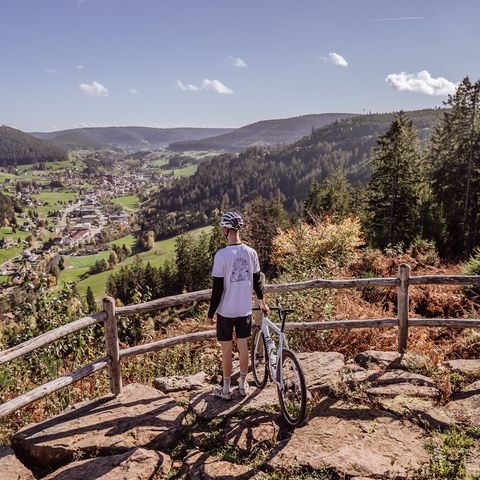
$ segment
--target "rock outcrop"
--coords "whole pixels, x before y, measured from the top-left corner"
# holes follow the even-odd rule
[[[3,480],[34,480],[34,477],[31,471],[26,468],[16,457],[13,450],[9,447],[5,446],[0,446],[0,478]]]
[[[342,354],[320,352],[299,354],[309,390],[310,408],[304,425],[292,431],[280,414],[276,385],[269,383],[262,389],[252,388],[248,397],[241,397],[234,384],[233,399],[228,402],[211,395],[211,386],[203,373],[187,377],[163,377],[154,381],[157,388],[136,384],[126,386],[123,393],[77,404],[61,414],[38,424],[29,425],[15,434],[11,441],[16,457],[9,447],[0,447],[0,478],[7,480],[33,480],[34,476],[23,464],[30,466],[38,478],[50,471],[45,480],[115,479],[134,480],[159,480],[174,475],[185,480],[230,479],[263,479],[273,470],[284,478],[296,473],[331,470],[337,475],[358,480],[386,478],[416,478],[432,459],[425,446],[437,437],[433,432],[442,430],[448,433],[450,428],[480,427],[480,380],[470,384],[460,392],[455,394],[448,405],[442,406],[435,400],[440,394],[435,380],[419,372],[428,372],[431,366],[425,357],[412,354],[400,355],[395,352],[366,351],[345,363]],[[472,476],[480,474],[480,441],[472,436],[473,444],[464,458],[465,470]],[[473,363],[459,365],[451,362],[441,367],[448,380],[448,368],[472,382],[476,370]]]
[[[80,456],[86,458],[123,453],[135,447],[142,447],[161,451],[170,446],[176,441],[181,431],[186,412],[176,401],[151,387],[137,384],[132,384],[125,387],[123,393],[116,397],[110,396],[77,404],[71,409],[44,422],[28,426],[16,433],[12,439],[12,445],[17,455],[30,465],[53,468],[67,464]]]
[[[427,435],[423,430],[407,421],[400,421],[389,413],[332,399],[328,399],[314,411],[313,416],[304,427],[295,430],[290,438],[280,443],[268,465],[272,468],[287,471],[294,465],[309,469],[320,470],[327,468],[335,469],[340,475],[355,476],[370,476],[378,478],[404,477],[417,471],[423,463],[427,462],[429,457],[424,445]]]
[[[169,456],[156,451],[139,448],[120,454],[73,462],[61,468],[44,478],[44,480],[89,480],[93,479],[98,480],[159,480],[166,479],[171,469],[171,460]]]

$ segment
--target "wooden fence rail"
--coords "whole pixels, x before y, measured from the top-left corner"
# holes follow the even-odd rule
[[[0,365],[47,345],[70,334],[99,323],[103,321],[105,328],[106,355],[79,369],[49,382],[0,405],[0,418],[10,414],[25,406],[100,370],[108,367],[111,392],[116,395],[122,392],[121,359],[159,350],[181,344],[209,340],[215,338],[215,330],[208,330],[165,339],[159,341],[120,350],[117,329],[117,317],[126,315],[146,313],[164,308],[209,300],[212,290],[204,290],[195,292],[167,297],[139,304],[115,308],[114,298],[104,297],[102,305],[104,310],[45,333],[0,353]],[[402,264],[399,268],[397,277],[335,280],[319,279],[288,284],[266,285],[266,292],[274,294],[292,292],[303,290],[332,288],[397,287],[397,318],[389,318],[308,322],[288,322],[285,329],[290,332],[319,330],[398,327],[397,350],[402,354],[408,349],[408,327],[433,327],[480,328],[480,319],[437,319],[409,318],[409,286],[414,285],[473,285],[480,286],[480,276],[410,276],[410,265]]]

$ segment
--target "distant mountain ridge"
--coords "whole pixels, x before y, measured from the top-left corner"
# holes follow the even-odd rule
[[[36,137],[47,140],[69,150],[82,148],[92,150],[113,147],[127,149],[155,149],[165,147],[170,143],[183,140],[188,141],[194,141],[231,132],[232,128],[198,128],[192,127],[162,128],[131,126],[125,127],[88,127],[49,132],[34,132],[30,134]]]
[[[22,131],[4,125],[0,127],[0,167],[12,166],[16,165],[66,160],[67,154],[65,150],[47,141],[39,139]]]
[[[250,124],[221,135],[193,141],[185,140],[169,144],[169,149],[180,151],[196,150],[201,151],[213,150],[231,152],[238,152],[254,146],[276,146],[280,144],[292,143],[311,133],[312,129],[320,128],[336,121],[355,116],[357,114],[349,113],[325,113],[321,114],[311,114],[281,119],[264,120]]]

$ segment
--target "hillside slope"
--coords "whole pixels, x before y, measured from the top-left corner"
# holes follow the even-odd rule
[[[144,206],[142,213],[144,222],[142,228],[154,230],[159,236],[177,233],[183,228],[194,228],[203,225],[216,209],[240,208],[247,202],[259,195],[267,199],[282,198],[286,209],[294,209],[305,197],[313,180],[321,181],[339,167],[343,169],[351,182],[366,182],[369,177],[368,161],[372,147],[376,145],[378,136],[386,132],[393,118],[393,114],[371,114],[345,119],[316,130],[309,135],[292,144],[280,147],[275,150],[250,149],[238,155],[224,154],[202,162],[193,176],[180,180],[156,193]],[[420,139],[424,141],[430,135],[437,120],[442,114],[442,110],[422,110],[408,112],[418,130]]]
[[[232,129],[224,128],[164,128],[142,127],[133,126],[131,127],[93,127],[72,129],[53,132],[35,132],[31,134],[38,138],[46,139],[70,149],[84,148],[89,150],[104,148],[107,146],[130,149],[152,149],[164,147],[171,142],[183,140],[197,140],[213,136],[224,134],[232,131]]]
[[[41,140],[19,130],[4,125],[0,127],[0,167],[15,165],[47,162],[52,161],[61,161],[66,160],[67,155],[65,150],[47,141]]]
[[[323,114],[313,114],[283,119],[266,120],[247,125],[225,134],[196,141],[182,141],[169,144],[170,149],[179,151],[192,150],[198,150],[202,151],[211,150],[231,152],[238,152],[252,146],[273,146],[293,142],[312,132],[312,128],[319,128],[341,119],[351,117],[355,115],[350,113],[327,113]]]

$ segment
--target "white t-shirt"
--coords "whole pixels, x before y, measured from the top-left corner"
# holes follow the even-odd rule
[[[218,251],[215,256],[212,272],[213,277],[224,277],[224,289],[217,313],[225,317],[231,318],[250,315],[252,311],[253,274],[260,272],[260,268],[258,256],[255,250],[243,244],[237,245],[230,245]]]

